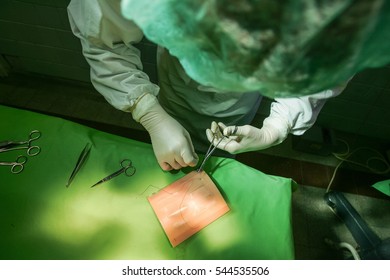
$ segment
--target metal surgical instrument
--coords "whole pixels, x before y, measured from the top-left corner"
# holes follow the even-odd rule
[[[91,146],[91,145],[92,144],[88,143],[86,145],[79,156],[79,157],[74,168],[66,185],[66,187],[69,187],[75,176],[81,168],[82,166],[85,162],[90,152]]]
[[[0,162],[0,166],[11,166],[11,173],[16,174],[20,173],[24,168],[24,165],[27,161],[27,157],[23,156],[18,156],[16,160],[13,162]]]
[[[39,154],[41,149],[40,147],[36,145],[32,146],[32,142],[40,138],[41,136],[41,132],[37,130],[32,130],[29,135],[28,140],[22,141],[16,141],[8,140],[0,142],[0,153],[9,151],[26,149],[28,151],[26,152],[28,156],[34,156]],[[22,145],[27,145],[25,146],[20,146]]]
[[[226,136],[225,137],[219,128],[218,129],[217,131],[213,133],[213,137],[210,145],[200,166],[197,170],[197,172],[199,172],[203,171],[203,168],[205,164],[209,157],[210,157],[217,147]],[[220,139],[214,146],[214,140],[218,137],[220,137]]]
[[[120,163],[121,164],[121,168],[117,171],[113,173],[102,179],[90,187],[92,188],[96,186],[97,185],[110,180],[115,177],[123,173],[128,177],[133,176],[136,171],[136,169],[132,164],[131,160],[127,159],[123,159]]]

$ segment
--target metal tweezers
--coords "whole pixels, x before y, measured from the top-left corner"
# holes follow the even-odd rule
[[[69,187],[74,178],[85,162],[90,152],[91,146],[90,142],[89,144],[88,142],[82,151],[78,159],[75,167],[71,174],[71,175],[66,185],[66,187]]]
[[[215,135],[214,133],[213,138],[209,147],[202,162],[200,166],[197,170],[198,173],[203,171],[203,168],[206,162],[215,150],[219,144],[220,144],[223,139],[223,136],[214,146],[214,141],[216,137],[216,133]]]

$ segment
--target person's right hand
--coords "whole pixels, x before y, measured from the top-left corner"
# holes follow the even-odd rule
[[[286,122],[286,127],[282,129],[278,129],[284,122],[281,120],[273,120],[273,123],[269,117],[260,129],[250,125],[238,126],[227,126],[221,122],[217,123],[212,121],[211,128],[206,130],[206,134],[208,139],[213,145],[222,150],[224,150],[232,154],[237,154],[250,151],[254,151],[266,149],[272,146],[279,144],[286,139],[288,128]],[[274,123],[278,124],[278,126],[274,127]]]
[[[194,148],[189,134],[185,128],[174,119],[157,103],[151,106],[146,114],[141,117],[140,122],[143,125],[150,135],[154,153],[161,168],[166,171],[174,169],[180,169],[187,166],[196,166],[198,162],[198,157],[194,150]]]

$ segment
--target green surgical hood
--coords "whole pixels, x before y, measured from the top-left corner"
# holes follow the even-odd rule
[[[345,82],[358,72],[366,68],[386,65],[390,60],[390,1],[378,0],[279,0],[251,0],[123,0],[121,4],[123,16],[132,20],[141,28],[148,39],[168,49],[170,53],[178,58],[188,75],[201,84],[223,90],[242,92],[247,91],[260,91],[264,96],[273,97],[301,96],[314,93],[337,86]]]

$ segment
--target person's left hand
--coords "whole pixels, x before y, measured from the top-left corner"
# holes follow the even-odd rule
[[[260,129],[249,125],[239,126],[227,126],[220,122],[221,123],[212,122],[211,128],[206,130],[206,134],[208,139],[213,145],[222,150],[224,150],[232,154],[236,154],[249,151],[262,150],[278,144],[285,140],[287,133],[283,130],[278,129],[272,126],[272,122],[264,122],[263,127]]]

